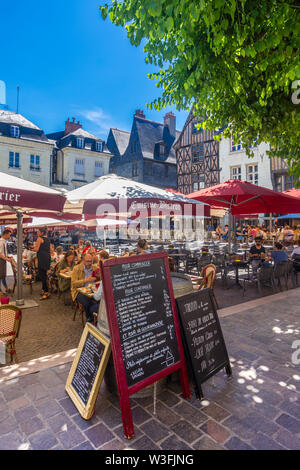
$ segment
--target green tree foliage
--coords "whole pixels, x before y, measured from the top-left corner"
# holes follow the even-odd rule
[[[298,185],[300,178],[300,149],[299,136],[300,80],[299,48],[300,42],[300,7],[296,0],[279,1],[275,0],[125,0],[121,1],[113,0],[113,4],[99,7],[103,20],[108,16],[113,23],[126,28],[128,37],[133,45],[138,46],[143,40],[146,62],[156,67],[156,72],[148,75],[162,91],[161,96],[148,105],[158,111],[167,106],[174,105],[179,109],[189,110],[193,105],[197,116],[205,116],[204,127],[211,130],[225,128],[219,138],[232,136],[247,149],[257,137],[257,142],[269,142],[271,146],[270,156],[287,158]]]

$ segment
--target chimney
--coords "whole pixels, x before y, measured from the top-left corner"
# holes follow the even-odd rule
[[[71,122],[69,117],[65,124],[65,128],[64,135],[70,134],[78,129],[82,128],[82,126],[79,121],[75,122],[75,117],[73,117]]]
[[[164,125],[167,126],[168,126],[170,134],[174,137],[176,138],[176,116],[171,112],[170,112],[166,114],[164,118]]]
[[[134,117],[138,117],[141,118],[146,119],[145,115],[143,111],[144,110],[136,110]]]

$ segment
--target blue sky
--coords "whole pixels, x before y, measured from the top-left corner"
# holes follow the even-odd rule
[[[130,131],[135,109],[143,109],[147,118],[161,122],[168,109],[161,112],[151,111],[146,108],[146,103],[159,96],[160,90],[146,76],[154,70],[152,65],[145,65],[143,48],[131,46],[124,29],[111,24],[110,20],[102,21],[98,7],[102,0],[52,0],[48,2],[41,0],[20,0],[8,1],[0,0],[1,5],[0,24],[1,49],[0,72],[0,80],[5,80],[7,93],[7,104],[12,111],[16,111],[16,87],[20,84],[20,103],[19,112],[25,116],[47,132],[62,130],[67,117],[75,117],[81,121],[85,129],[105,139],[111,126]],[[173,110],[177,117],[177,129],[183,128],[187,113]]]

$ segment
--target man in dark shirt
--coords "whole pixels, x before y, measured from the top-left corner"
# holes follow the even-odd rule
[[[257,277],[257,271],[262,262],[265,258],[266,254],[265,249],[262,244],[262,237],[257,236],[259,237],[255,237],[255,243],[251,248],[249,254],[249,258],[251,263],[252,271],[252,280],[255,280]]]

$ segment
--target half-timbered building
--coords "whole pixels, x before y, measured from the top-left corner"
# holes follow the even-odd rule
[[[177,183],[178,191],[187,194],[191,193],[204,188],[218,184],[220,180],[219,153],[219,145],[218,141],[214,139],[216,132],[203,129],[201,125],[201,120],[193,115],[193,108],[189,114],[183,129],[174,146],[176,152],[177,170]]]

